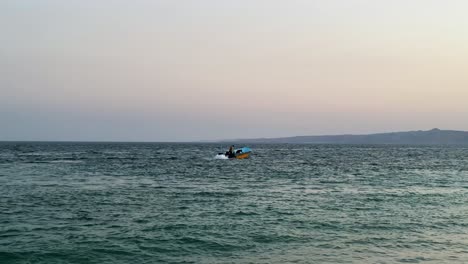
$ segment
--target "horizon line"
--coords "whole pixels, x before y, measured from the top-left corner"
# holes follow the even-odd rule
[[[401,133],[410,132],[418,132],[441,131],[468,132],[463,130],[445,129],[434,128],[427,130],[421,130],[393,131],[386,132],[368,133],[357,134],[347,133],[335,134],[305,135],[286,136],[274,137],[256,137],[237,139],[228,139],[206,140],[188,140],[190,141],[183,140],[179,141],[175,140],[164,141],[152,140],[110,140],[48,140],[1,140],[0,138],[0,143],[64,143],[164,143],[177,143],[181,144],[188,143],[219,143],[238,142],[242,142],[242,140],[277,139],[289,138],[304,137],[310,137],[333,136],[361,136],[381,134]]]

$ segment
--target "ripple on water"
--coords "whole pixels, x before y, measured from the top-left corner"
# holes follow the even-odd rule
[[[223,151],[222,147],[211,144],[75,143],[0,143],[0,263],[294,263],[388,263],[468,263],[468,147],[292,145],[252,145],[253,155],[249,160],[222,161],[212,159],[215,154]]]

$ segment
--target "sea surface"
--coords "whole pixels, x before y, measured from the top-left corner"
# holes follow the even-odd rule
[[[219,160],[214,158],[217,153],[226,151],[228,145],[214,144],[104,143],[26,143],[0,142],[0,263],[304,263],[468,263],[468,147],[454,146],[335,145],[250,145],[254,154],[248,160]]]

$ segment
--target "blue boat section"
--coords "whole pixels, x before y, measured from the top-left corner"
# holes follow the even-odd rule
[[[236,149],[234,153],[237,153],[238,150],[241,150],[241,153],[248,153],[252,151],[249,147],[242,147],[244,148]]]

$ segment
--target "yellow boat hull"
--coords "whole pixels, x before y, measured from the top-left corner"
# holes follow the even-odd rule
[[[250,153],[243,153],[236,155],[236,157],[234,158],[239,159],[245,159],[249,157],[250,155]]]

